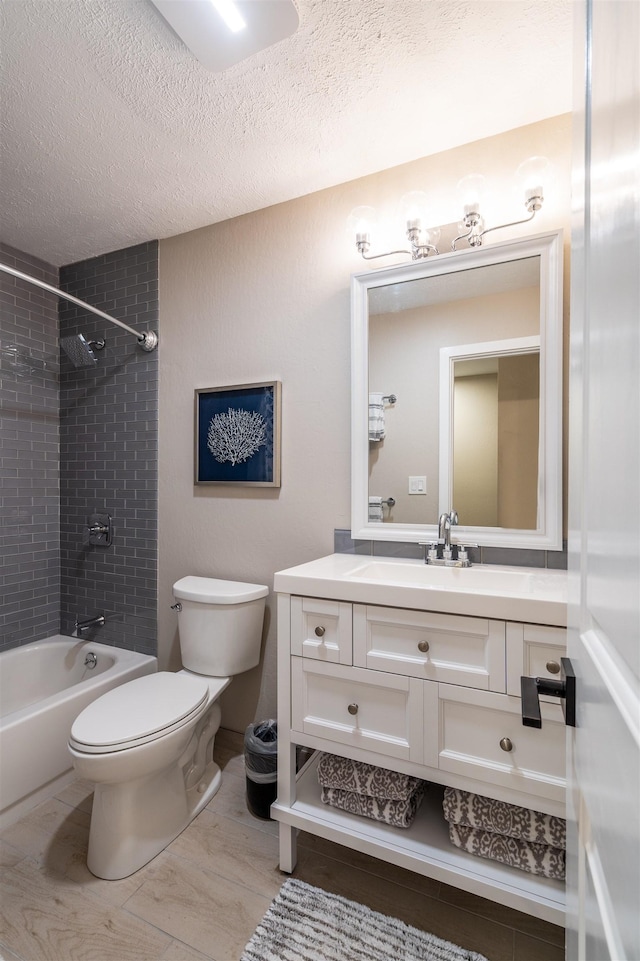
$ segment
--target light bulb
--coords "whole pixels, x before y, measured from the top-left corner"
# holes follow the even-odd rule
[[[524,194],[525,206],[529,212],[535,212],[542,207],[544,196],[544,184],[548,184],[552,168],[548,159],[541,156],[534,156],[521,163],[516,171],[515,178],[517,186]]]
[[[359,253],[366,253],[370,246],[372,230],[376,227],[377,215],[373,207],[363,205],[357,207],[352,210],[347,220],[346,229],[350,239],[354,239]]]
[[[405,224],[407,231],[414,230],[421,230],[425,229],[427,224],[428,198],[426,193],[422,191],[412,191],[402,196],[398,206],[398,213],[399,217]]]
[[[441,234],[441,230],[438,226],[433,228],[430,228],[425,231],[426,243],[433,247],[437,250],[437,247],[440,240]]]
[[[467,228],[473,226],[479,222],[482,203],[486,192],[486,180],[484,176],[480,174],[470,174],[461,179],[458,183],[456,189],[464,211],[464,223]]]

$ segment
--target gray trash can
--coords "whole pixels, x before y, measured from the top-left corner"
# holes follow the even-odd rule
[[[248,809],[256,817],[270,821],[270,806],[275,801],[277,793],[277,721],[270,719],[247,726],[244,737],[244,755],[246,779],[246,796]]]

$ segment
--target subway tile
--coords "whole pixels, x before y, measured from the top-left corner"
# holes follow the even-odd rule
[[[334,551],[337,553],[367,554],[372,554],[372,545],[370,541],[358,540],[352,540],[350,530],[336,529],[334,532]]]
[[[29,575],[31,593],[42,590],[42,603],[25,612],[13,609],[5,612],[4,648],[8,624],[12,643],[22,643],[33,638],[18,633],[41,624],[44,617],[56,617],[48,633],[57,633],[56,587],[60,581],[63,625],[73,621],[77,604],[114,608],[111,643],[136,647],[136,638],[123,635],[137,628],[141,633],[138,646],[155,653],[156,511],[137,512],[136,498],[155,489],[157,481],[157,354],[142,357],[129,334],[87,317],[86,311],[9,279],[1,285],[2,301],[11,308],[10,337],[35,361],[57,360],[58,310],[62,337],[81,332],[89,339],[105,336],[108,344],[95,369],[76,369],[61,355],[60,404],[60,441],[57,420],[57,376],[54,370],[36,370],[27,381],[17,378],[3,385],[2,401],[13,408],[4,424],[14,423],[11,450],[3,449],[0,470],[11,511],[18,511],[2,521],[3,584],[18,584]],[[60,286],[112,313],[117,302],[128,305],[122,318],[141,316],[158,329],[157,242],[97,257],[60,269]],[[110,559],[83,544],[87,516],[97,508],[115,514],[126,509],[133,523],[118,526]],[[134,624],[118,611],[126,584],[133,576],[140,585],[135,607],[139,620]],[[3,246],[2,256],[22,262],[24,271],[36,275],[44,266],[28,257]],[[34,565],[52,562],[50,547],[56,556],[45,582],[36,579]],[[58,270],[44,265],[50,282],[58,284]],[[131,458],[141,444],[146,448],[144,457]],[[63,459],[58,493],[58,458]],[[35,417],[53,413],[54,421]],[[20,627],[10,628],[15,614]],[[94,582],[88,591],[84,579]],[[56,550],[59,535],[60,564]],[[29,476],[20,478],[21,468]]]
[[[566,544],[563,551],[559,552],[525,549],[482,547],[472,548],[469,552],[472,563],[493,564],[530,567],[566,569],[567,563]],[[355,553],[369,555],[414,558],[423,557],[423,548],[413,543],[363,540],[353,541],[348,530],[334,529],[334,551],[338,553]]]
[[[414,544],[403,542],[381,541],[373,541],[373,555],[378,556],[405,557],[405,558],[424,559],[424,548],[418,544]]]
[[[66,525],[64,539],[64,563],[73,571],[80,565],[83,577],[90,575],[95,584],[88,597],[79,592],[80,584],[65,575],[63,607],[84,596],[84,603],[104,607],[111,612],[107,634],[100,637],[114,644],[130,645],[131,624],[118,614],[126,588],[137,575],[139,566],[135,558],[136,529],[124,528],[117,511],[128,508],[135,519],[135,498],[147,483],[156,484],[157,456],[147,459],[148,477],[137,479],[127,454],[128,437],[156,452],[157,421],[137,423],[137,439],[128,422],[141,408],[135,407],[139,378],[139,357],[128,333],[110,330],[104,354],[100,356],[99,365],[84,382],[95,382],[95,392],[85,397],[75,388],[67,394],[63,389],[63,450],[73,466],[63,473],[63,504],[68,515],[76,514],[76,522]],[[102,309],[114,311],[118,302],[129,301],[132,306],[144,291],[151,297],[150,271],[157,271],[157,245],[151,244],[111,254],[75,266],[66,281],[82,287],[85,297],[100,301]],[[83,552],[77,543],[78,531],[84,523],[83,515],[92,508],[100,508],[114,515],[114,542],[108,556],[96,549]],[[155,629],[155,597],[137,597]],[[136,277],[136,258],[142,249],[145,255],[145,278]],[[72,385],[80,380],[80,371],[69,375]],[[151,533],[155,537],[157,523],[155,513],[151,521]],[[111,372],[111,380],[101,385],[98,380]],[[142,542],[146,548],[149,532],[146,528]],[[77,438],[78,425],[83,425],[82,439]],[[157,354],[149,362],[157,369]],[[62,610],[67,620],[72,611]],[[154,284],[153,299],[157,297]]]
[[[545,551],[530,549],[519,549],[492,547],[482,547],[482,563],[487,564],[510,565],[544,568],[545,564]]]

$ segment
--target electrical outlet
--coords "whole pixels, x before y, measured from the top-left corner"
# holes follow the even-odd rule
[[[408,492],[410,495],[417,494],[425,495],[427,492],[426,476],[409,476]]]

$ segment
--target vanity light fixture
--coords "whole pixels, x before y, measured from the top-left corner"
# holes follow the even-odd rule
[[[428,208],[427,195],[421,191],[412,191],[401,198],[398,212],[406,227],[406,235],[412,249],[401,249],[375,255],[368,254],[371,244],[371,236],[376,227],[377,216],[374,208],[366,206],[357,207],[351,213],[347,221],[347,232],[355,238],[356,246],[363,259],[371,260],[392,255],[407,254],[414,260],[424,259],[431,253],[435,254],[439,253],[437,246],[440,236],[440,228],[427,228],[426,212]]]
[[[221,72],[295,33],[299,24],[298,12],[294,0],[150,0],[168,24],[204,67],[214,72]]]
[[[481,212],[486,192],[486,180],[481,174],[471,174],[462,179],[457,186],[463,210],[463,218],[459,226],[460,233],[451,243],[451,249],[455,251],[459,242],[466,240],[468,245],[473,248],[481,246],[485,235],[493,231],[529,222],[542,207],[544,198],[543,185],[549,177],[551,166],[547,158],[536,156],[524,161],[518,168],[515,176],[516,182],[524,194],[524,203],[529,216],[519,220],[486,228]],[[371,236],[376,220],[375,209],[363,206],[354,209],[348,218],[347,229],[351,236],[355,236],[356,249],[366,261],[394,255],[409,254],[414,261],[439,253],[437,245],[440,237],[440,228],[427,228],[427,195],[421,191],[413,191],[403,196],[399,205],[399,217],[405,224],[407,238],[411,245],[410,249],[391,250],[380,254],[370,255]]]
[[[484,235],[490,232],[525,223],[531,221],[543,204],[543,181],[549,177],[550,162],[544,157],[536,156],[524,161],[518,168],[515,176],[516,182],[524,194],[524,203],[529,216],[522,219],[488,228],[484,228],[484,223],[480,211],[483,195],[485,191],[485,181],[482,175],[474,174],[464,178],[458,183],[458,190],[462,193],[463,207],[463,220],[460,226],[466,230],[452,241],[452,250],[456,250],[456,244],[463,239],[472,247],[482,246]]]

